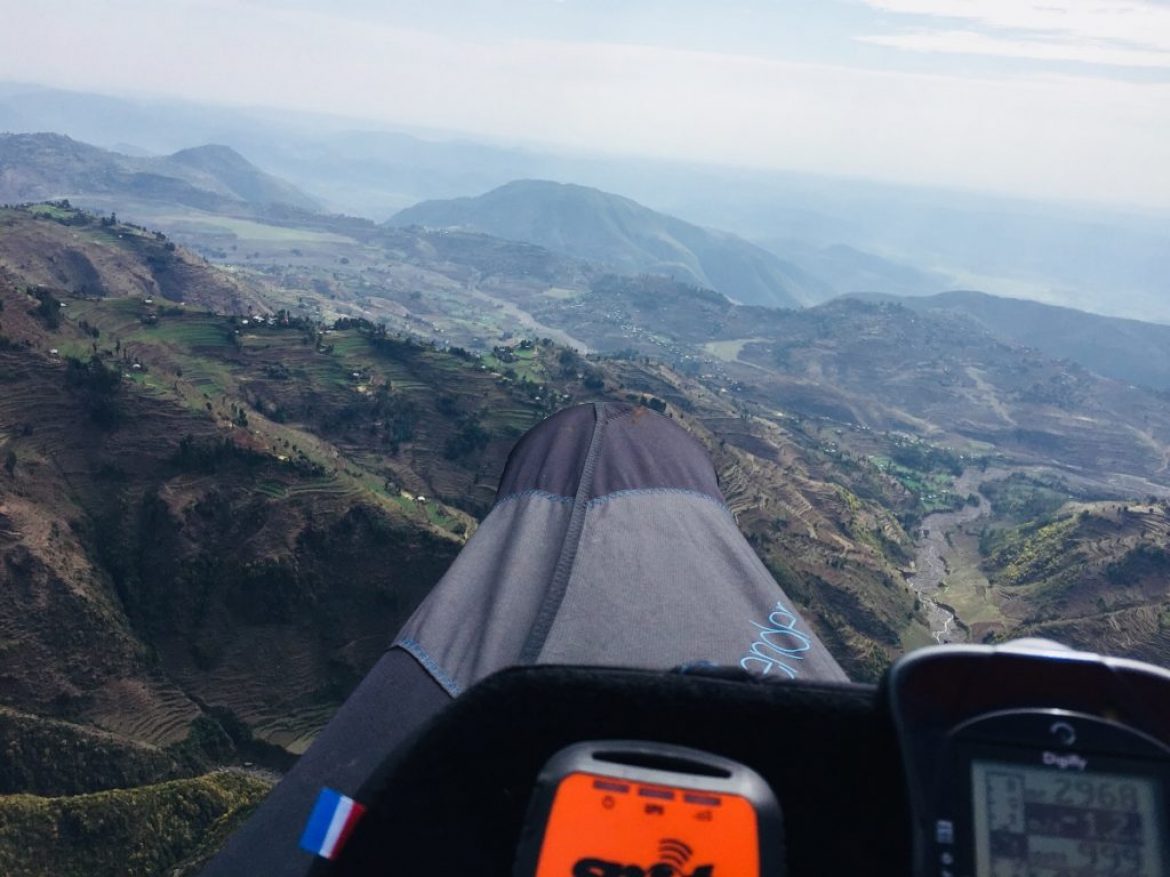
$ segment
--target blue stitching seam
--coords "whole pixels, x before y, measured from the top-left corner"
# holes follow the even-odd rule
[[[601,505],[615,499],[638,495],[662,495],[679,494],[691,496],[710,502],[730,514],[730,510],[726,504],[717,500],[704,492],[685,488],[636,488],[616,491],[587,501],[587,506]],[[526,498],[538,498],[562,504],[572,504],[575,498],[556,494],[538,489],[530,489],[523,491],[509,494],[496,501],[496,507],[506,503]]]
[[[419,662],[435,679],[446,691],[454,697],[461,693],[462,688],[456,681],[446,674],[440,666],[426,651],[418,642],[411,638],[400,638],[394,642],[393,646],[401,647],[416,658]]]
[[[519,664],[536,663],[549,635],[566,593],[583,535],[588,506],[587,497],[593,485],[597,462],[604,439],[606,420],[600,403],[594,402],[595,421],[589,446],[580,472],[571,510],[552,577],[519,655]]]
[[[728,506],[703,492],[691,489],[681,488],[641,488],[616,491],[593,499],[588,502],[589,506],[601,505],[616,499],[639,495],[662,495],[681,494],[704,500],[714,505],[731,516],[731,512]]]
[[[496,500],[495,508],[505,503],[529,497],[540,498],[563,504],[570,504],[574,501],[574,497],[555,494],[541,489],[534,488],[509,494]]]

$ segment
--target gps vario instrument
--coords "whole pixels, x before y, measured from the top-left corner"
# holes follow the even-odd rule
[[[780,810],[769,787],[755,771],[728,759],[679,746],[637,741],[596,741],[573,745],[557,753],[542,769],[529,808],[514,870],[515,877],[774,877],[784,874]]]
[[[999,647],[949,646],[919,650],[898,661],[886,680],[906,772],[913,820],[915,877],[1164,877],[1170,873],[1170,673],[1139,662],[1070,651],[1050,643],[1025,641]]]

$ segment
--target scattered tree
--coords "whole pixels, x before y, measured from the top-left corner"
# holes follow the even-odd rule
[[[42,321],[46,327],[52,330],[59,328],[61,321],[61,303],[50,290],[42,287],[31,287],[27,290],[38,300],[39,305],[30,312]]]

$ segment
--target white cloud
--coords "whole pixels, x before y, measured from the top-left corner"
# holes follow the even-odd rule
[[[1021,58],[1049,61],[1069,61],[1093,64],[1146,68],[1170,68],[1170,52],[1127,47],[1111,44],[1009,39],[995,37],[972,31],[958,30],[926,30],[906,34],[861,36],[855,39],[860,42],[920,52],[979,55]]]
[[[297,9],[275,10],[229,0],[97,0],[81,5],[64,0],[13,3],[0,34],[0,79],[32,80],[87,90],[136,90],[223,103],[297,108],[567,147],[1015,192],[1022,195],[1096,199],[1170,207],[1170,165],[1163,154],[1170,137],[1170,85],[1087,78],[972,78],[888,72],[645,46],[541,40],[471,40]]]
[[[886,12],[968,20],[990,28],[1025,30],[1089,39],[1114,40],[1170,49],[1170,6],[1145,0],[863,0],[872,7]]]
[[[904,34],[863,35],[859,41],[919,51],[962,53],[1140,67],[1170,67],[1170,5],[1144,0],[862,0],[868,6],[887,13],[963,22],[986,32],[940,27],[919,28]]]

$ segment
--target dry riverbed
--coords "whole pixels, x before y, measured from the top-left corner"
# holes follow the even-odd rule
[[[923,520],[915,558],[915,572],[907,582],[922,602],[933,639],[939,644],[967,641],[965,618],[956,616],[955,601],[949,592],[952,574],[961,571],[963,583],[980,592],[984,606],[972,605],[968,598],[975,595],[964,593],[962,602],[974,609],[990,608],[990,601],[986,599],[986,581],[979,585],[977,569],[977,552],[972,556],[970,536],[963,532],[966,526],[991,512],[990,504],[978,491],[984,482],[1004,477],[1008,473],[997,470],[982,470],[969,468],[955,481],[954,490],[959,496],[975,495],[978,499],[978,505],[966,505],[957,510],[931,514]]]

